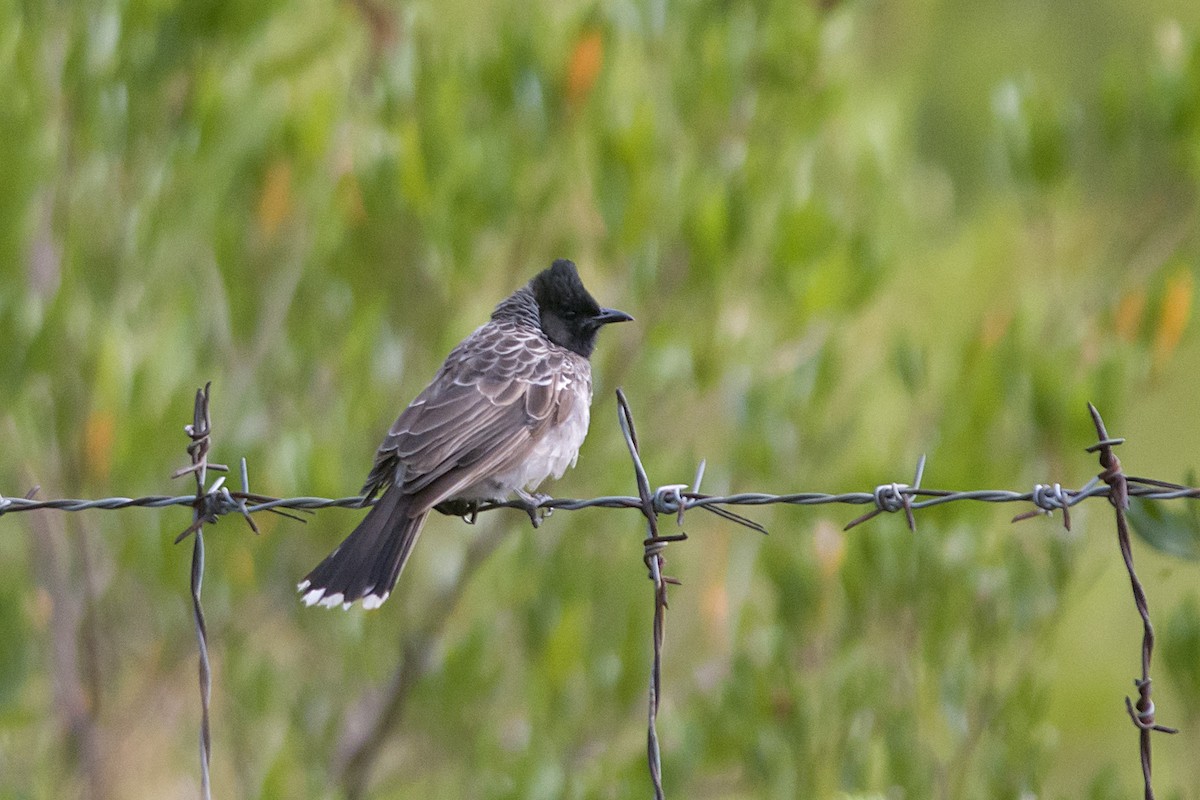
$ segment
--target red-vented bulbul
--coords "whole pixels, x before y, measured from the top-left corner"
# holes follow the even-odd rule
[[[589,359],[601,326],[633,319],[624,312],[600,307],[584,287],[571,260],[558,260],[494,308],[490,320],[453,349],[432,381],[401,414],[378,449],[372,469],[363,488],[364,504],[382,490],[382,496],[352,533],[297,586],[305,603],[348,607],[361,597],[364,608],[376,608],[386,600],[407,560],[430,510],[444,503],[502,500],[515,492],[529,503],[525,489],[533,489],[550,475],[557,479],[574,463],[588,427],[592,389]]]

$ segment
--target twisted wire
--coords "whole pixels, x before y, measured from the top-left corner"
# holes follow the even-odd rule
[[[957,502],[996,504],[1029,503],[1036,507],[1026,514],[1037,515],[1070,508],[1093,497],[1109,497],[1110,487],[1093,479],[1079,489],[1067,490],[1056,484],[1040,484],[1025,492],[1004,489],[954,490],[929,489],[889,483],[870,491],[835,493],[813,492],[786,493],[744,492],[727,495],[711,495],[683,490],[680,484],[667,484],[651,491],[651,505],[657,515],[674,515],[694,509],[718,512],[721,506],[762,506],[779,504],[803,506],[828,505],[877,505],[881,490],[888,505],[894,495],[912,499],[908,507],[914,511]],[[307,496],[276,498],[220,487],[207,508],[214,517],[232,513],[252,514],[281,509],[311,511],[332,508],[363,508],[363,498],[357,495],[334,498]],[[79,511],[195,506],[196,495],[151,495],[135,498],[121,496],[93,499],[36,499],[0,496],[0,515],[39,510]],[[543,498],[531,505],[518,501],[484,503],[474,510],[481,513],[506,508],[526,511],[530,508],[572,511],[594,508],[620,508],[642,510],[644,504],[640,496],[610,495],[587,498]],[[1200,498],[1200,488],[1180,486],[1150,479],[1128,477],[1128,496],[1154,501]],[[885,507],[882,511],[904,510]]]

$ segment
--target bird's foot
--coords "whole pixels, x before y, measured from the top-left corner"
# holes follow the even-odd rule
[[[529,515],[533,528],[538,528],[543,520],[552,514],[553,508],[541,507],[541,503],[551,499],[550,495],[539,493],[529,493],[517,488],[516,492],[518,505]]]
[[[448,499],[434,506],[435,510],[446,515],[460,517],[469,524],[475,524],[481,503],[477,500],[460,499]]]

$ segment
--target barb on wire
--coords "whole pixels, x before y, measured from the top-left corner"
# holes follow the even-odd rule
[[[912,486],[896,483],[879,485],[872,494],[876,508],[851,521],[842,530],[847,531],[867,521],[884,512],[893,513],[901,509],[905,510],[906,521],[910,531],[915,532],[916,526],[913,510],[914,505],[913,498],[919,490],[926,463],[926,457],[923,453],[918,462]]]
[[[1061,510],[1065,530],[1070,531],[1071,527],[1070,508],[1073,502],[1077,502],[1081,497],[1072,498],[1071,493],[1067,491],[1058,483],[1052,484],[1039,484],[1035,485],[1032,498],[1035,508],[1012,517],[1012,522],[1017,522],[1043,515],[1052,515],[1054,510]],[[1085,487],[1085,491],[1089,490],[1099,482],[1099,478],[1093,478]]]
[[[1177,733],[1176,729],[1157,724],[1155,718],[1155,709],[1151,694],[1152,683],[1149,672],[1154,643],[1154,636],[1145,591],[1135,571],[1126,516],[1129,500],[1128,480],[1113,449],[1125,441],[1121,438],[1110,438],[1100,414],[1090,402],[1088,406],[1100,441],[1087,448],[1087,452],[1098,452],[1102,471],[1098,476],[1110,489],[1108,497],[1115,511],[1119,545],[1131,584],[1136,606],[1143,624],[1143,634],[1141,660],[1141,678],[1133,681],[1140,697],[1135,704],[1127,695],[1125,702],[1127,712],[1139,731],[1141,764],[1144,782],[1144,800],[1155,800],[1151,777],[1151,733],[1156,731],[1170,734]]]

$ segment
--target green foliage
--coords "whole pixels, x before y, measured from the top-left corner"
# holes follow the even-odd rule
[[[1172,512],[1162,504],[1133,498],[1130,505],[1129,518],[1134,530],[1142,540],[1161,551],[1177,558],[1193,561],[1200,561],[1200,518],[1191,506]]]
[[[632,482],[611,396],[623,384],[633,404],[652,480],[687,481],[705,457],[707,490],[856,490],[905,478],[920,452],[930,456],[925,485],[956,488],[1080,485],[1095,473],[1086,400],[1101,407],[1132,473],[1157,475],[1200,446],[1190,421],[1199,353],[1191,331],[1200,155],[1200,14],[1179,4],[995,5],[705,2],[517,3],[101,2],[0,5],[0,492],[82,497],[189,491],[165,479],[181,463],[193,390],[212,379],[216,461],[248,458],[254,491],[337,496],[357,491],[384,427],[495,302],[556,256],[574,257],[597,297],[638,317],[599,343],[592,435],[556,495],[630,493]],[[1071,536],[1044,519],[1010,528],[1005,513],[955,506],[922,512],[915,536],[894,516],[842,534],[855,509],[760,508],[766,540],[697,513],[685,521],[690,540],[667,551],[672,592],[660,727],[669,797],[1125,797],[1136,779],[1134,743],[1110,672],[1131,670],[1137,646],[1067,648],[1060,621],[1100,594],[1129,613],[1096,625],[1138,632],[1103,505],[1075,511]],[[356,511],[324,511],[301,523],[263,515],[259,538],[230,518],[210,533],[205,599],[214,664],[214,783],[217,796],[331,796],[361,784],[370,797],[645,797],[644,722],[651,606],[634,512],[561,512],[533,533],[518,514],[493,514],[479,524],[513,528],[448,610],[441,604],[477,529],[433,519],[396,595],[378,612],[327,613],[299,608],[293,585],[354,523]],[[195,653],[186,595],[187,549],[170,544],[189,517],[181,510],[3,516],[0,531],[0,797],[165,797],[196,781]],[[1148,552],[1147,584],[1161,635],[1160,719],[1197,719],[1195,565]],[[405,649],[435,631],[369,777],[344,774],[348,753],[383,702]],[[1194,556],[1193,511],[1134,508],[1136,529],[1168,554]],[[1196,798],[1196,764],[1159,759],[1159,795]],[[1114,566],[1089,594],[1096,563]],[[1159,451],[1133,448],[1157,430]]]
[[[1164,650],[1164,658],[1168,673],[1176,685],[1188,720],[1194,724],[1200,717],[1200,605],[1195,594],[1189,594],[1171,614],[1166,627]]]

